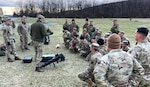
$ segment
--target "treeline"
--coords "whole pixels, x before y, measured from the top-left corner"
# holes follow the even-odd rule
[[[34,16],[34,17],[38,14],[42,14],[46,17],[56,17],[61,18],[68,17],[85,18],[87,17],[92,18],[113,18],[117,17],[124,18],[146,18],[150,17],[150,0],[131,0],[119,2],[113,3],[106,3],[107,0],[104,0],[103,4],[102,5],[98,5],[94,0],[91,2],[87,2],[84,0],[71,0],[74,1],[74,4],[64,4],[62,0],[57,4],[55,3],[60,0],[56,0],[58,1],[42,0],[44,1],[37,6],[33,6],[35,5],[31,3],[26,3],[18,13],[14,13],[14,16],[20,16],[24,15],[29,16]],[[45,2],[47,1],[51,1],[49,3]]]

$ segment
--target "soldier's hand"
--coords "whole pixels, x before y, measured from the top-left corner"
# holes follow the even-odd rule
[[[16,42],[15,39],[13,39],[14,43]]]
[[[11,45],[11,43],[9,42],[7,42],[7,45]]]

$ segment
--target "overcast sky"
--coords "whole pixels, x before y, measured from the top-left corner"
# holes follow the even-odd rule
[[[0,6],[7,6],[11,7],[12,6],[18,6],[18,3],[16,2],[21,1],[25,1],[23,0],[0,0]],[[106,0],[104,1],[111,2],[120,1],[122,0]],[[104,0],[95,0],[99,3],[103,3]],[[39,0],[38,0],[36,1],[41,1]],[[90,0],[88,1],[93,1],[91,0]],[[72,0],[70,0],[70,1],[71,1]]]

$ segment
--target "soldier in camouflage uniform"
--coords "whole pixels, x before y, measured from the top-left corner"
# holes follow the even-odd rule
[[[67,49],[70,47],[70,44],[69,44],[71,40],[71,33],[66,29],[64,29],[63,38],[65,46]]]
[[[30,28],[28,24],[26,22],[26,16],[23,16],[21,19],[21,23],[18,25],[17,30],[20,37],[20,42],[21,46],[20,46],[22,51],[27,50],[29,50],[28,45],[28,34],[30,30]]]
[[[87,29],[87,31],[90,35],[91,37],[92,35],[92,33],[95,32],[95,27],[93,25],[93,21],[90,21],[90,23]]]
[[[89,66],[86,71],[82,72],[83,73],[78,74],[78,77],[83,81],[87,82],[87,83],[91,80],[92,80],[94,84],[95,80],[93,75],[93,71],[98,60],[99,59],[102,57],[101,53],[98,52],[99,47],[98,49],[99,45],[96,43],[92,43],[91,47],[90,48],[91,53],[91,57],[89,61]]]
[[[87,29],[89,25],[89,22],[87,18],[86,18],[84,26],[83,24],[83,29],[86,28]]]
[[[138,28],[137,29],[137,30],[135,34],[135,39],[137,42],[137,44],[131,48],[128,52],[133,55],[134,58],[137,59],[138,62],[142,65],[145,70],[145,73],[142,80],[140,77],[140,79],[136,77],[135,80],[136,83],[132,85],[135,85],[135,87],[150,87],[150,42],[147,41],[146,38],[148,34],[149,31],[148,30],[146,27],[140,27]],[[140,81],[141,80],[143,81]]]
[[[78,28],[74,27],[71,33],[71,39],[75,38],[74,37],[74,34],[78,33],[77,30],[77,29]]]
[[[30,31],[31,39],[32,39],[34,48],[35,54],[34,58],[36,62],[36,67],[35,71],[39,72],[43,72],[44,71],[42,67],[40,67],[40,63],[42,56],[43,49],[44,39],[47,35],[46,29],[43,23],[41,22],[44,22],[45,17],[43,15],[39,15],[38,18],[37,22],[32,24],[31,27],[31,33]]]
[[[8,62],[13,62],[13,61],[10,55],[12,52],[13,56],[14,54],[15,60],[21,60],[18,56],[16,52],[15,42],[14,37],[14,33],[13,29],[11,25],[11,19],[9,17],[5,17],[7,18],[4,18],[4,22],[5,21],[2,27],[3,32],[3,36],[6,47],[6,56],[8,60]]]
[[[98,30],[96,35],[95,38],[97,42],[99,38],[100,40],[102,37],[102,31],[100,30]]]
[[[142,66],[133,58],[133,56],[128,53],[121,50],[120,48],[121,44],[121,40],[118,34],[112,34],[108,39],[108,43],[107,41],[109,53],[105,55],[97,60],[97,63],[93,72],[97,86],[98,87],[131,87],[128,81],[129,81],[129,77],[131,76],[133,72],[137,75],[139,75],[139,76],[144,74],[144,70]]]
[[[113,33],[119,34],[120,31],[119,30],[118,20],[114,20],[113,23],[113,27],[109,30]]]
[[[130,48],[130,42],[128,38],[126,37],[125,36],[123,31],[119,33],[119,34],[121,38],[121,42],[126,41],[128,41],[128,45]]]
[[[79,40],[78,35],[79,37],[78,33],[74,33],[73,36],[74,34],[74,38],[71,40],[69,49],[73,52],[76,53],[80,51],[78,51],[79,45]]]
[[[73,32],[73,28],[76,28],[78,33],[79,31],[79,27],[76,23],[74,19],[72,19],[72,22],[69,26],[69,32],[73,33],[71,32]]]
[[[97,40],[97,42],[99,45],[99,51],[102,55],[103,56],[107,54],[108,53],[107,46],[106,47],[104,39],[101,38]]]
[[[90,52],[89,42],[88,42],[81,34],[80,39],[79,49],[78,49],[80,53],[80,55],[86,58],[86,57]]]
[[[131,48],[128,46],[128,41],[124,40],[121,45],[121,49],[126,52]]]
[[[67,18],[65,22],[63,25],[63,30],[68,30],[69,32],[69,24]]]
[[[85,27],[83,30],[83,34],[80,35],[84,37],[84,39],[86,39],[89,43],[91,41],[91,37],[90,36],[87,32],[87,29]]]

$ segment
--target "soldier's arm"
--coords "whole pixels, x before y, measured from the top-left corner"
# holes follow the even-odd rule
[[[41,32],[43,37],[46,37],[47,36],[47,32],[45,26],[43,25],[41,25],[42,31]]]
[[[108,87],[108,83],[109,84],[107,80],[106,81],[106,76],[109,64],[109,63],[106,56],[104,56],[99,60],[98,61],[93,72],[94,76],[95,76],[95,80],[98,87]]]
[[[5,42],[9,42],[8,36],[8,32],[7,27],[2,27],[3,33],[3,35]]]
[[[17,33],[18,31],[19,36],[22,36],[21,31],[22,26],[19,24],[17,28]]]

